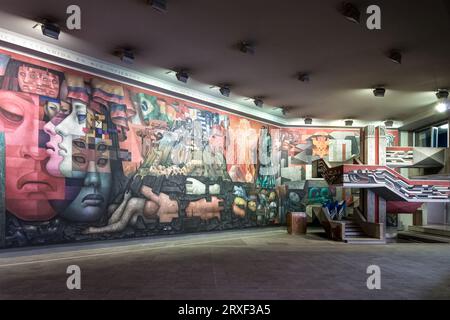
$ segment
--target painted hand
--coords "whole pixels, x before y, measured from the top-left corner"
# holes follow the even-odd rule
[[[202,195],[206,193],[206,185],[201,182],[197,180],[192,178],[188,178],[187,180],[186,187],[186,193],[189,195]]]

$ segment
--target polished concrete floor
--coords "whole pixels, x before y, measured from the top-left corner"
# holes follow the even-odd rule
[[[183,300],[212,299],[240,300],[249,299],[450,299],[450,244],[395,243],[384,245],[350,245],[328,241],[314,233],[299,237],[287,235],[283,228],[264,229],[160,238],[123,242],[94,243],[82,245],[62,246],[34,249],[0,251],[0,299],[179,299]],[[68,290],[66,284],[67,277],[66,270],[69,265],[78,265],[81,270],[81,290]],[[378,265],[381,269],[381,290],[368,290],[366,283],[368,276],[367,267],[371,265]]]

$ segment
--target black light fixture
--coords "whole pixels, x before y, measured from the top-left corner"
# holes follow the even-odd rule
[[[310,75],[307,73],[299,73],[298,76],[298,80],[304,82],[309,82],[310,80]]]
[[[342,15],[348,20],[354,23],[355,23],[359,24],[361,15],[360,10],[353,4],[348,2],[344,2],[342,5],[341,10]]]
[[[226,97],[229,97],[231,92],[230,85],[225,84],[220,86],[220,90],[219,90],[222,95]]]
[[[295,109],[293,108],[295,107],[289,106],[281,106],[280,109],[281,109],[281,113],[285,116],[290,112]]]
[[[384,87],[378,86],[380,87],[375,88],[373,91],[375,97],[384,97],[386,92],[386,89]]]
[[[436,94],[436,95],[439,100],[443,100],[448,99],[449,95],[449,91],[446,89],[439,89]]]
[[[129,64],[131,64],[134,62],[135,58],[133,51],[130,49],[124,49],[120,51],[119,56],[122,62]]]
[[[313,121],[313,119],[309,117],[306,117],[304,121],[305,125],[311,125]]]
[[[153,7],[151,8],[153,8],[158,11],[163,13],[167,12],[167,0],[148,0],[147,3]]]
[[[350,119],[349,120],[345,120],[345,126],[349,126],[349,127],[353,126],[353,123],[354,121]]]
[[[255,54],[255,48],[253,44],[249,41],[242,41],[239,45],[239,50],[244,53],[247,53],[252,55]]]
[[[60,29],[58,25],[55,23],[53,23],[48,20],[44,19],[42,23],[41,24],[41,28],[43,35],[58,40],[59,38],[60,33]],[[37,23],[36,27],[38,25]]]
[[[187,83],[188,79],[189,79],[189,75],[185,69],[182,69],[176,72],[176,77],[178,81],[185,83]]]
[[[262,108],[264,104],[264,100],[263,102],[262,98],[258,97],[255,97],[254,100],[254,104],[258,107]]]
[[[388,56],[391,61],[395,63],[400,64],[402,63],[402,55],[400,51],[394,49],[390,51]]]
[[[386,127],[391,128],[389,127],[393,127],[394,123],[394,121],[392,120],[386,120],[384,123]]]

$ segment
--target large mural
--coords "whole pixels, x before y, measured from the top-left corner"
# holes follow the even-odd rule
[[[283,222],[289,200],[282,185],[289,181],[303,181],[308,179],[308,167],[317,158],[341,161],[359,153],[359,129],[282,129],[169,96],[96,77],[13,53],[0,50],[0,135],[4,140],[0,161],[0,175],[3,179],[5,205],[1,214],[0,243],[7,247],[79,241],[123,238],[275,225]],[[332,194],[322,190],[312,190],[304,194],[328,199]],[[289,201],[300,204],[303,192]]]

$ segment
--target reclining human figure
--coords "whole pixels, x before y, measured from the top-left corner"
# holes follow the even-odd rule
[[[158,195],[150,186],[143,184],[140,188],[139,192],[142,196],[134,196],[131,190],[126,191],[120,204],[112,204],[108,209],[111,216],[106,226],[102,227],[91,227],[84,231],[85,234],[91,234],[110,233],[123,231],[129,225],[135,225],[139,217],[143,217],[144,221],[159,219],[159,223],[170,223],[175,218],[179,218],[180,206],[179,201],[171,199],[167,193],[161,192]],[[220,185],[216,184],[208,187],[209,195],[211,195],[211,202],[204,198],[194,201],[190,201],[188,205],[185,209],[186,217],[199,217],[203,220],[207,220],[215,218],[220,219],[220,213],[224,208],[222,205],[222,200],[216,196],[220,193]],[[206,185],[196,179],[188,178],[186,180],[185,190],[187,195],[201,196],[206,194]],[[169,191],[169,186],[165,188]],[[165,177],[161,177],[163,181]]]

